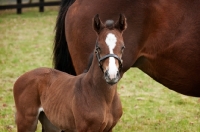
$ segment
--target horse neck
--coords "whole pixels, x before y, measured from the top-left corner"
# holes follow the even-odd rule
[[[113,98],[116,93],[117,85],[118,84],[111,85],[107,84],[104,78],[104,74],[99,66],[98,61],[95,55],[96,54],[94,54],[92,63],[89,70],[86,74],[84,78],[86,80],[82,81],[88,84],[86,85],[89,87],[85,87],[90,93],[91,94],[95,94],[95,96],[99,96],[98,97],[106,99],[107,103],[108,102],[112,101]]]

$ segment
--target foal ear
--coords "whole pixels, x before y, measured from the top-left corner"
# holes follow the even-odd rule
[[[105,27],[103,23],[101,21],[98,14],[97,13],[93,19],[93,28],[97,33],[98,34],[99,34],[101,30]]]
[[[127,27],[126,17],[122,14],[121,13],[118,20],[115,24],[115,28],[119,30],[121,32],[123,32]]]

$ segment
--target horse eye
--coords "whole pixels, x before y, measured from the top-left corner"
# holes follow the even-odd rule
[[[101,49],[98,45],[96,48],[96,49],[100,54]]]
[[[125,46],[122,46],[121,51],[122,49],[122,53],[125,48]]]

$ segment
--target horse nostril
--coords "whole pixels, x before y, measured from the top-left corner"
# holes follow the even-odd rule
[[[117,75],[117,77],[120,77],[120,74],[118,70]]]
[[[108,75],[108,70],[105,71],[105,76],[108,77],[109,73]]]

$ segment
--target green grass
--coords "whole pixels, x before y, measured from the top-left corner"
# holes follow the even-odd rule
[[[119,93],[120,93],[123,106],[124,113],[122,118],[118,124],[115,130],[118,131],[123,131],[130,132],[128,131],[143,132],[200,132],[200,105],[197,98],[188,97],[174,92],[157,83],[149,77],[137,69],[130,69],[123,77],[123,78],[120,82],[119,89]]]
[[[15,10],[7,11],[1,11],[0,14],[0,132],[16,132],[16,126],[14,120],[15,107],[13,97],[12,88],[15,81],[21,74],[29,70],[39,67],[52,67],[52,46],[54,35],[54,29],[58,8],[44,8],[46,9],[44,13],[39,13],[37,9],[29,9],[23,10],[23,15],[16,15]],[[134,68],[125,73],[118,86],[118,93],[120,94],[123,107],[123,115],[114,130],[116,132],[200,132],[200,101],[196,98],[184,96],[168,89],[154,81],[148,76],[136,68]]]
[[[12,11],[6,11],[0,12],[0,131],[3,132],[12,131],[16,131],[16,128],[14,120],[14,116],[15,110],[13,98],[12,88],[15,81],[21,74],[29,70],[33,69],[37,67],[52,67],[52,46],[54,34],[54,29],[56,18],[57,12],[57,8],[49,8],[43,13],[39,13],[37,9],[29,10],[31,9],[23,10],[23,15],[16,15],[15,11],[11,10]]]

